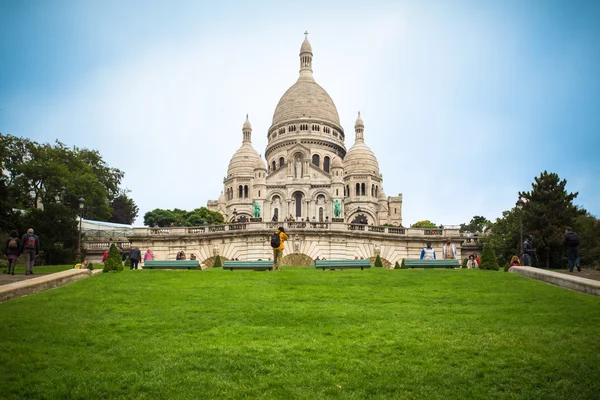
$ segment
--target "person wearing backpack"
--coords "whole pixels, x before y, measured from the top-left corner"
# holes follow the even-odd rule
[[[563,242],[567,249],[568,267],[570,272],[573,272],[575,264],[578,272],[582,272],[579,263],[579,253],[578,248],[580,240],[577,234],[573,231],[572,231],[571,227],[567,227],[564,235]]]
[[[34,234],[34,230],[30,227],[22,238],[21,241],[21,252],[24,256],[24,258],[26,269],[26,275],[33,275],[33,268],[35,261],[35,259],[39,252],[40,245],[38,236]]]
[[[17,259],[21,254],[20,245],[21,242],[18,238],[18,233],[14,230],[9,233],[9,237],[6,242],[4,253],[8,261],[8,274],[14,275],[15,268]]]
[[[283,227],[279,227],[273,234],[271,238],[271,246],[273,250],[273,271],[277,270],[281,271],[282,267],[282,262],[284,246],[284,242],[289,239],[287,235],[286,235]]]

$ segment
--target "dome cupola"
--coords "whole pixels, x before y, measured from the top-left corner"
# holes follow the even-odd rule
[[[353,174],[369,174],[379,176],[379,168],[377,159],[371,149],[364,143],[364,124],[359,113],[355,125],[355,143],[348,151],[343,161],[344,171],[346,175]]]
[[[253,176],[254,170],[261,160],[260,156],[252,146],[251,141],[251,135],[252,129],[247,114],[246,119],[242,129],[243,137],[242,146],[235,152],[231,159],[229,164],[227,178],[238,176]]]

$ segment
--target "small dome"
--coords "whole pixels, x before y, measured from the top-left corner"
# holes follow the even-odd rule
[[[248,114],[246,114],[246,120],[243,125],[243,130],[251,130],[252,128],[248,118]]]
[[[261,160],[259,155],[255,149],[252,146],[250,142],[243,142],[242,146],[236,151],[230,161],[228,169],[228,177],[235,176],[253,176],[255,168]]]
[[[387,201],[387,197],[384,192],[383,189],[379,192],[378,199],[381,202],[382,201],[386,202]]]
[[[312,48],[308,40],[309,39],[305,39],[302,44],[301,47],[300,52],[301,54],[307,52],[311,53],[312,55]]]
[[[259,158],[256,163],[255,168],[256,169],[264,170],[266,171],[267,169],[265,161],[259,156]]]
[[[222,191],[217,201],[218,204],[222,204],[226,203],[226,199],[224,195],[223,191]]]
[[[362,140],[356,142],[347,153],[344,159],[343,164],[345,174],[359,173],[379,176],[379,168],[377,159],[371,149]]]
[[[341,168],[343,167],[342,162],[340,157],[334,157],[331,166],[333,168]]]

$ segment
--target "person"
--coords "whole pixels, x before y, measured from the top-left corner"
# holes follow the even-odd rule
[[[316,218],[314,215],[311,219],[311,222],[316,222]]]
[[[525,242],[523,244],[523,250],[524,254],[522,255],[523,265],[526,266],[531,266],[531,256],[534,252],[535,250],[533,249],[532,240],[532,235],[528,235],[526,238]]]
[[[138,265],[141,259],[141,251],[136,247],[132,247],[130,251],[129,257],[131,261],[131,263],[130,270],[137,269],[138,269]]]
[[[568,267],[569,271],[573,272],[575,265],[578,272],[582,272],[579,263],[579,251],[578,247],[580,242],[578,234],[573,231],[570,227],[566,227],[565,234],[563,239],[563,243],[565,246],[567,251]]]
[[[426,247],[422,249],[420,257],[421,260],[434,260],[436,259],[436,255],[435,251],[432,247],[432,246],[431,242],[427,242]]]
[[[521,266],[521,263],[517,255],[514,255],[511,259],[510,263],[510,267],[517,266]]]
[[[147,249],[147,251],[144,256],[144,262],[147,261],[152,261],[154,258],[153,254],[151,250],[152,249]]]
[[[21,241],[21,245],[20,252],[24,255],[24,259],[26,268],[26,275],[33,275],[33,268],[35,261],[36,256],[39,254],[40,242],[38,236],[34,234],[34,230],[30,227],[22,238]]]
[[[8,274],[14,275],[14,272],[17,260],[21,253],[21,243],[18,237],[17,231],[13,230],[9,232],[9,237],[6,242],[5,247],[4,254],[8,261]]]
[[[106,251],[103,253],[102,263],[105,263],[108,257],[108,250],[104,250]]]
[[[450,238],[446,239],[446,243],[443,247],[442,251],[442,255],[444,260],[452,259],[456,259],[456,247],[452,243]]]
[[[478,268],[479,265],[478,264],[474,254],[472,254],[468,256],[467,267],[469,269]]]
[[[281,272],[282,266],[282,262],[284,246],[284,241],[288,240],[288,236],[285,232],[283,227],[279,227],[274,233],[271,238],[271,246],[273,249],[273,271],[277,270]]]
[[[278,222],[278,220],[277,215],[273,215],[272,220],[272,222]]]
[[[190,260],[196,260],[197,258],[195,254],[193,253],[191,253],[190,258]]]

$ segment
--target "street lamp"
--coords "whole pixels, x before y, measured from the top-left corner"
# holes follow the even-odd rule
[[[77,257],[77,261],[79,262],[83,261],[80,259],[81,251],[81,240],[82,222],[85,205],[85,200],[83,197],[79,198],[79,208],[81,212],[79,224],[78,240]]]
[[[522,214],[522,210],[525,204],[525,203],[522,199],[521,195],[519,195],[519,198],[516,203],[516,207],[521,211],[519,211],[520,223],[520,253],[519,253],[522,258],[523,255],[523,233]]]

